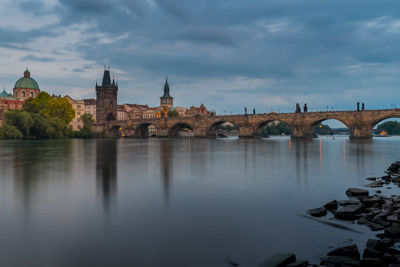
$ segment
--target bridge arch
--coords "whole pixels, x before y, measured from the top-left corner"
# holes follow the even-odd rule
[[[317,119],[319,120],[312,121],[307,130],[306,130],[308,135],[311,136],[314,134],[318,134],[313,132],[318,125],[322,125],[323,122],[331,120],[334,120],[344,125],[349,131],[350,135],[352,135],[353,128],[351,124],[345,120],[339,117],[335,116],[327,116],[325,117]]]
[[[175,137],[179,136],[179,132],[182,131],[187,132],[188,134],[194,131],[194,127],[190,123],[184,122],[178,122],[173,125],[173,126],[169,128],[168,133],[168,137]]]
[[[136,128],[134,134],[135,137],[143,138],[148,137],[156,137],[157,135],[157,126],[151,123],[146,122],[141,124],[137,127]],[[150,128],[154,128],[155,129],[150,129]]]
[[[395,115],[391,114],[391,115],[382,116],[373,120],[370,125],[370,128],[371,132],[375,132],[376,134],[379,133],[375,131],[374,128],[377,126],[379,126],[379,124],[385,122],[387,120],[389,121],[391,119],[400,119],[400,113],[399,115]],[[389,129],[383,129],[387,131]],[[389,134],[392,134],[390,131],[389,132]]]
[[[109,136],[112,137],[120,137],[125,136],[123,127],[120,125],[115,125],[111,127],[108,132],[109,132]]]
[[[293,133],[291,124],[286,122],[282,120],[276,119],[269,119],[257,123],[253,131],[253,137],[263,137],[262,132],[265,127],[270,124],[274,122],[280,123],[284,124],[289,130],[291,135],[292,131]],[[264,136],[267,137],[267,135]]]
[[[216,133],[219,128],[225,124],[229,123],[230,124],[234,125],[237,129],[238,130],[239,130],[239,126],[235,123],[228,120],[223,119],[212,123],[211,125],[207,126],[207,129],[206,136],[211,138],[215,138],[217,137],[217,133]]]

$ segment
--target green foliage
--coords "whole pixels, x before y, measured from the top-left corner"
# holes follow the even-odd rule
[[[378,133],[384,130],[390,135],[400,135],[400,122],[396,121],[388,121],[383,123],[379,125],[378,124],[377,130],[378,128]]]
[[[237,127],[235,125],[231,125],[227,124],[225,125],[221,125],[219,128],[219,130],[226,131],[233,131],[237,130]]]
[[[67,125],[70,123],[75,116],[75,111],[72,106],[66,98],[52,98],[49,94],[45,92],[41,92],[36,98],[31,98],[27,100],[24,105],[24,110],[32,114],[37,114],[42,116],[46,118],[58,118]]]
[[[0,126],[0,138],[5,139],[21,139],[23,138],[23,134],[14,126],[13,125],[9,125],[5,123],[1,128]]]
[[[168,116],[169,117],[179,117],[179,113],[175,110],[171,110],[167,112]]]
[[[317,133],[323,135],[330,135],[331,133],[331,129],[328,125],[324,124],[318,124],[314,129],[314,133]]]
[[[27,100],[24,105],[24,110],[10,110],[5,113],[5,125],[0,128],[0,138],[32,138],[36,139],[59,138],[63,138],[72,136],[72,131],[69,126],[69,124],[75,116],[75,112],[72,106],[66,98],[54,98],[45,92],[41,92],[37,98],[31,98]],[[90,136],[91,128],[85,130],[85,135]]]
[[[85,114],[81,116],[81,118],[84,124],[83,128],[78,131],[79,132],[74,132],[74,137],[81,138],[92,138],[94,135],[92,128],[92,125],[94,122],[93,118],[91,114]]]
[[[5,113],[5,123],[9,125],[9,126],[13,126],[16,127],[23,136],[29,136],[30,134],[30,130],[34,122],[30,113],[24,111],[18,110],[10,110]]]
[[[272,135],[283,135],[281,134],[290,135],[290,132],[291,134],[289,127],[285,124],[281,122],[280,122],[276,124],[270,124],[265,126],[262,131],[263,134]]]

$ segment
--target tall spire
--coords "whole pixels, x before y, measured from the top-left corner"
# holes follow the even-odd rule
[[[164,86],[164,93],[163,97],[171,97],[169,91],[170,91],[169,87],[168,78],[166,75],[166,80]]]
[[[111,81],[110,74],[109,70],[106,70],[105,68],[104,72],[102,84],[102,86],[111,86]]]

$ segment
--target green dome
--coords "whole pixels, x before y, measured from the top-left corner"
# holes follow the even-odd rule
[[[30,77],[30,72],[27,70],[25,70],[24,75],[24,77],[20,78],[15,84],[14,88],[35,89],[40,90],[38,84],[35,80]]]

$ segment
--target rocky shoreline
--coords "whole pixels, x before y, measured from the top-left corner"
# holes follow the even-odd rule
[[[321,207],[309,210],[307,214],[319,218],[325,216],[331,212],[337,220],[343,220],[367,226],[373,231],[377,231],[376,239],[368,239],[362,254],[362,256],[357,245],[352,245],[336,248],[326,254],[326,256],[321,258],[319,265],[311,264],[305,260],[297,260],[295,254],[275,254],[264,262],[259,265],[261,267],[278,267],[285,266],[289,267],[302,266],[323,266],[334,267],[361,266],[363,267],[400,266],[400,249],[397,248],[400,243],[400,196],[394,195],[386,196],[382,195],[382,191],[378,189],[371,195],[369,190],[354,188],[350,188],[345,192],[349,199],[340,201],[336,200],[330,201]],[[387,170],[385,176],[365,178],[370,182],[366,186],[370,188],[380,188],[384,186],[389,190],[394,186],[400,187],[400,161],[392,163]]]

